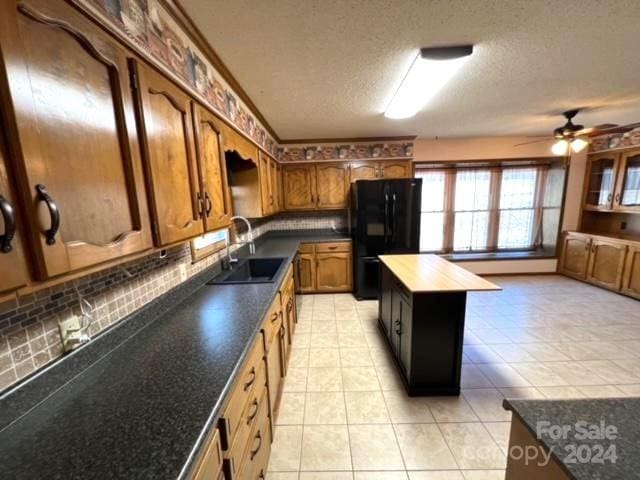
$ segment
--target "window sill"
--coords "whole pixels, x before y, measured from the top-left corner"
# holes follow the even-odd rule
[[[453,262],[466,261],[484,261],[519,260],[542,259],[552,259],[556,258],[553,248],[546,248],[532,251],[491,252],[467,253],[457,253],[441,254],[440,256],[445,259]]]

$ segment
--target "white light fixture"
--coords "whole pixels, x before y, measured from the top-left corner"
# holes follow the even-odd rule
[[[466,62],[473,51],[473,45],[427,48],[421,49],[388,106],[385,112],[385,117],[395,119],[407,118],[415,115],[458,71]]]
[[[563,156],[569,153],[569,148],[573,153],[578,153],[585,149],[588,146],[589,142],[581,138],[575,138],[569,141],[565,139],[560,139],[552,145],[551,150],[554,155]]]
[[[570,143],[571,146],[571,150],[576,153],[578,153],[585,149],[588,145],[590,143],[586,140],[578,137],[579,138],[574,138]]]

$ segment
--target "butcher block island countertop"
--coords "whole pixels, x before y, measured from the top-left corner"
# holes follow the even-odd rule
[[[412,293],[430,292],[492,291],[502,290],[500,287],[463,268],[456,265],[434,254],[405,254],[401,255],[381,255],[380,259],[392,272]]]

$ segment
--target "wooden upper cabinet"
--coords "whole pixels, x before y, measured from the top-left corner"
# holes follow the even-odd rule
[[[625,263],[623,279],[621,289],[623,293],[627,294],[640,299],[640,247],[633,246],[628,249]]]
[[[218,121],[213,114],[194,102],[193,111],[194,130],[196,139],[196,150],[201,180],[205,226],[205,231],[213,231],[228,226],[232,215],[231,202],[228,189],[223,141],[218,125]]]
[[[338,163],[334,164],[320,164],[316,165],[317,201],[316,205],[318,209],[342,209],[347,208],[348,202],[348,194],[350,186],[349,177],[349,165],[345,163]]]
[[[172,244],[197,236],[203,232],[203,215],[204,203],[200,190],[197,168],[194,152],[194,142],[191,117],[191,98],[174,84],[151,68],[131,60],[132,72],[137,79],[137,89],[139,101],[139,127],[148,186],[157,244],[161,246]]]
[[[315,208],[316,202],[316,177],[314,165],[285,165],[283,168],[283,182],[284,206],[286,210],[310,210]]]
[[[278,206],[277,210],[280,211],[284,210],[284,198],[283,194],[282,175],[282,166],[276,162],[276,166],[277,186]]]
[[[1,93],[7,120],[8,155],[15,164],[17,192],[30,218],[27,229],[33,247],[35,274],[42,279],[91,266],[152,247],[142,170],[136,138],[135,118],[127,70],[127,52],[109,36],[66,3],[58,1],[32,0],[27,3],[3,2],[0,8],[0,41],[4,62]]]
[[[25,285],[28,280],[28,272],[22,248],[19,227],[23,222],[19,212],[15,197],[10,189],[10,183],[6,167],[4,146],[0,137],[0,272],[0,295]]]
[[[616,184],[616,177],[620,158],[619,154],[608,152],[589,156],[587,161],[585,181],[584,204],[584,208],[588,210],[611,210],[614,199],[614,191]]]
[[[591,244],[591,239],[580,235],[566,234],[563,240],[563,246],[558,268],[560,272],[576,278],[583,279],[586,277],[589,263],[589,255]]]
[[[272,213],[274,200],[271,192],[270,183],[271,182],[270,161],[269,157],[261,151],[259,153],[259,169],[258,171],[260,183],[260,192],[262,204],[262,211],[263,215],[268,215]]]
[[[587,280],[607,288],[618,290],[621,286],[627,246],[623,243],[611,242],[599,239],[593,239],[591,243],[591,251],[588,265]]]
[[[379,163],[379,173],[381,177],[386,178],[411,178],[411,166],[410,162],[406,161],[384,161]]]
[[[355,162],[351,163],[350,170],[350,181],[354,182],[361,179],[374,179],[378,177],[378,167],[376,163],[372,162]]]
[[[621,154],[617,178],[616,192],[615,192],[613,204],[614,209],[620,210],[635,211],[640,210],[640,150],[635,149]]]
[[[271,213],[276,213],[280,211],[280,199],[279,174],[277,162],[271,158],[269,160],[269,190],[271,198]]]

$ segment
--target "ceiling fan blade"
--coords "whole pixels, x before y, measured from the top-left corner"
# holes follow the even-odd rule
[[[619,124],[603,123],[605,124],[600,124],[592,127],[584,128],[575,132],[575,136],[589,135],[593,133],[613,128],[619,127]]]
[[[538,143],[545,142],[553,141],[555,139],[551,138],[544,138],[546,139],[542,139],[525,142],[519,143],[514,145],[514,147]]]
[[[624,125],[606,124],[600,125],[590,128],[592,129],[585,129],[575,134],[576,136],[583,135],[588,135],[591,137],[598,136],[606,134],[619,133],[623,133],[631,130],[635,128],[640,127],[640,123],[635,123],[631,124]],[[588,130],[585,134],[584,130]]]

